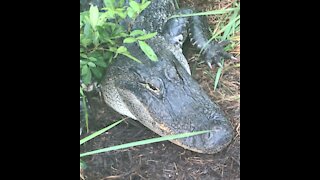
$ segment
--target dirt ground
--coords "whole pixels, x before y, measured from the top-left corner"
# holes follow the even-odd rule
[[[231,52],[239,59],[236,61],[226,60],[224,70],[218,87],[214,92],[213,85],[216,68],[210,70],[205,64],[198,61],[198,57],[194,52],[189,50],[186,54],[193,70],[193,76],[216,103],[220,105],[225,112],[228,118],[232,121],[235,133],[235,136],[231,144],[224,150],[219,153],[212,155],[201,154],[189,151],[169,142],[163,142],[140,146],[132,148],[104,153],[83,158],[88,166],[81,174],[88,180],[104,180],[108,179],[141,180],[149,179],[154,180],[164,180],[168,179],[187,180],[235,180],[240,179],[240,68],[235,65],[240,63],[240,45],[234,48]],[[138,122],[127,118],[125,122],[81,146],[80,147],[80,153],[97,149],[159,136],[154,133],[145,127]],[[95,120],[90,123],[90,130],[93,132],[100,129],[117,120],[125,118],[106,106],[95,93],[90,100]],[[195,7],[201,10],[221,9],[222,7],[226,7],[234,1],[232,0],[222,0],[218,1],[206,0],[180,0],[180,7]],[[209,17],[209,22],[212,24],[216,23],[214,17]]]

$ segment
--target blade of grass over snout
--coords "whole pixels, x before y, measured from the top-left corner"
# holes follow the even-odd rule
[[[123,119],[121,120],[120,120],[108,126],[107,127],[100,130],[80,140],[80,145],[100,135],[112,128],[124,121],[124,119]]]
[[[208,130],[206,131],[200,131],[196,132],[186,133],[175,135],[171,135],[155,138],[133,142],[115,146],[110,147],[96,150],[80,154],[80,158],[82,157],[100,153],[116,150],[128,148],[141,145],[149,144],[158,142],[171,140],[175,139],[188,137],[206,133],[211,131]]]

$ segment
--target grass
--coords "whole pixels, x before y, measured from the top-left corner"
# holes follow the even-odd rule
[[[239,8],[230,8],[226,9],[217,10],[202,12],[189,14],[175,15],[174,15],[170,17],[169,18],[169,19],[183,17],[199,16],[210,15],[214,15],[223,14],[237,10],[239,10]]]
[[[210,131],[208,130],[204,131],[201,131],[186,133],[174,135],[170,135],[154,138],[143,140],[133,142],[119,145],[105,148],[103,148],[80,154],[80,158],[83,157],[96,154],[112,151],[128,148],[129,148],[142,145],[150,144],[159,142],[172,140],[182,138],[184,138],[201,134],[207,133]]]
[[[193,136],[210,132],[211,131],[207,130],[205,131],[201,131],[185,133],[160,137],[143,140],[138,141],[119,145],[105,148],[103,148],[91,151],[90,152],[80,153],[80,158],[87,156],[112,151],[138,146],[143,145],[160,142],[165,141]],[[124,119],[122,119],[88,136],[80,140],[80,145],[82,145],[87,142],[106,132],[107,131],[116,126],[124,121]],[[80,159],[80,169],[82,169],[86,167],[85,162]]]
[[[207,43],[208,44],[212,41],[216,39],[220,41],[227,40],[231,40],[232,44],[226,47],[226,51],[229,51],[233,49],[237,46],[240,46],[240,35],[238,35],[240,31],[240,3],[238,4],[235,0],[232,6],[237,8],[231,8],[235,10],[230,12],[229,12],[217,17],[218,17],[215,24],[216,25],[211,37]],[[217,71],[217,72],[214,79],[213,87],[214,91],[215,91],[217,87],[223,71],[223,67],[220,67]],[[222,64],[224,67],[224,60]],[[238,65],[240,68],[240,63]]]
[[[226,51],[229,51],[240,45],[240,35],[238,35],[240,32],[240,2],[235,1],[231,4],[228,4],[218,10],[210,10],[203,12],[189,14],[183,15],[174,15],[169,18],[183,17],[198,16],[210,16],[215,15],[216,20],[214,22],[210,22],[211,25],[215,28],[211,31],[212,33],[211,37],[203,48],[201,49],[199,54],[201,54],[208,44],[214,40],[216,41],[231,40],[232,43],[225,48]],[[219,83],[219,81],[223,72],[223,66],[217,70],[216,74],[213,79],[213,88],[215,91]],[[224,65],[224,59],[221,64]],[[226,7],[231,7],[232,8],[228,8]],[[240,67],[240,63],[238,66]]]

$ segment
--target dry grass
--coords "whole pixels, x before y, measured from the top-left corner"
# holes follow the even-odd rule
[[[225,60],[224,66],[217,89],[214,91],[214,81],[218,68],[209,69],[206,64],[201,61],[199,55],[194,54],[188,58],[191,63],[191,65],[196,67],[193,73],[194,77],[213,100],[220,105],[233,125],[235,134],[233,143],[228,148],[227,152],[233,161],[229,166],[233,166],[234,163],[240,166],[240,30],[230,39],[235,45],[229,52],[238,59],[237,61],[231,60]],[[200,1],[188,0],[179,0],[182,6],[190,7],[191,6],[202,11],[207,11],[216,10],[224,8],[230,8],[235,1],[240,2],[240,0],[204,0]],[[208,16],[209,24],[213,32],[217,32],[222,19],[228,22],[227,17],[221,16]],[[220,167],[214,167],[216,172],[219,172],[222,177],[224,176],[224,168],[222,165],[226,162],[221,162],[216,165]],[[207,163],[200,159],[194,159],[190,161],[201,163]]]

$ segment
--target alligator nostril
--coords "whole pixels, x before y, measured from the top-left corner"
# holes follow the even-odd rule
[[[232,139],[232,134],[233,136],[232,129],[227,126],[223,125],[218,125],[220,126],[215,126],[210,133],[208,133],[203,137],[207,140],[205,140],[206,147],[210,147],[215,151],[214,149],[221,149],[227,145],[229,144]]]

